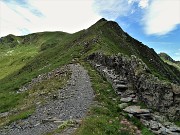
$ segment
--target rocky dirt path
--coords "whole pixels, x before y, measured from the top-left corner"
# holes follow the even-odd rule
[[[41,106],[37,106],[35,113],[28,118],[24,120],[20,120],[13,123],[1,131],[0,135],[38,135],[45,134],[54,130],[60,125],[60,121],[66,121],[72,119],[80,120],[81,119],[86,115],[87,111],[91,104],[94,96],[93,91],[89,77],[86,71],[83,67],[78,64],[72,64],[70,65],[69,65],[72,72],[71,78],[68,82],[67,86],[64,88],[59,90],[59,95],[57,95],[56,99],[52,100]],[[69,134],[73,132],[74,132],[75,128],[69,128],[71,129],[65,131],[62,135]]]

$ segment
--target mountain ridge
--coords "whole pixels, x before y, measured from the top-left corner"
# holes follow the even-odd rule
[[[175,83],[180,83],[180,79],[178,77],[179,74],[175,67],[173,69],[168,65],[163,63],[163,61],[162,61],[154,50],[142,44],[142,43],[135,39],[125,32],[122,29],[116,22],[110,21],[105,20],[107,19],[102,18],[93,25],[87,29],[78,32],[73,34],[71,34],[60,32],[52,32],[36,33],[30,34],[26,36],[22,36],[22,44],[27,44],[28,42],[32,44],[37,44],[45,48],[45,46],[47,47],[49,43],[47,42],[50,42],[51,46],[53,46],[52,42],[54,42],[54,44],[58,44],[59,40],[61,35],[65,35],[65,37],[76,37],[76,34],[80,36],[69,44],[74,45],[75,45],[77,41],[81,46],[85,47],[86,52],[88,52],[92,47],[97,48],[98,51],[102,51],[105,53],[116,53],[120,52],[130,56],[131,55],[136,55],[146,63],[153,73],[154,74],[163,79],[172,81]],[[18,41],[14,42],[16,43],[10,42],[11,47],[16,45]],[[170,74],[166,74],[166,72],[171,72]],[[1,39],[1,43],[3,43],[2,37]],[[43,40],[37,38],[41,38],[41,35]],[[85,44],[83,43],[88,42]],[[11,37],[10,40],[12,40]],[[62,40],[64,40],[63,37]],[[48,40],[49,37],[49,41]]]
[[[166,106],[172,103],[174,108],[175,105],[179,106],[179,102],[173,102],[177,101],[178,97],[179,87],[175,86],[180,84],[180,74],[179,70],[172,66],[165,63],[152,48],[148,47],[125,32],[122,29],[116,22],[108,21],[106,19],[102,19],[87,29],[71,34],[60,32],[47,32],[35,33],[24,36],[18,36],[10,35],[6,37],[0,38],[0,78],[1,87],[0,88],[0,112],[6,112],[10,111],[14,108],[18,110],[18,106],[33,93],[26,92],[18,93],[18,90],[39,76],[55,69],[71,63],[79,63],[87,68],[93,79],[91,80],[94,88],[96,88],[96,95],[98,100],[107,104],[105,104],[111,111],[115,117],[118,113],[117,104],[119,100],[112,92],[111,87],[106,81],[106,79],[102,79],[100,76],[89,64],[88,58],[94,54],[104,54],[99,56],[102,63],[107,63],[113,67],[115,68],[120,65],[117,69],[111,70],[113,71],[122,72],[125,77],[122,79],[127,80],[129,78],[135,81],[130,84],[132,87],[134,82],[137,82],[134,86],[142,91],[143,97],[138,97],[147,105],[146,101],[149,101],[149,97],[153,95],[153,98],[156,98],[156,107],[157,109],[160,98],[156,97],[160,94],[162,99],[168,98],[169,102],[161,103],[162,106]],[[147,90],[158,90],[155,92],[150,94]],[[97,113],[105,113],[98,110],[93,110]],[[40,90],[45,90],[45,87],[40,87]],[[173,88],[173,92],[171,88],[172,83],[174,83]],[[40,94],[36,97],[43,95],[45,94]],[[161,107],[161,109],[166,108],[167,107]],[[102,115],[110,115],[108,113]],[[153,89],[150,89],[152,85]],[[104,91],[105,88],[108,91]],[[111,97],[108,97],[110,93]],[[168,110],[162,110],[163,112]],[[111,131],[107,131],[109,134]],[[118,99],[113,99],[114,97]],[[109,59],[110,63],[108,63]],[[176,112],[172,114],[178,113]]]
[[[161,52],[162,53],[158,54],[163,61],[171,66],[173,66],[179,70],[180,72],[180,61],[176,61],[169,56],[168,54]]]

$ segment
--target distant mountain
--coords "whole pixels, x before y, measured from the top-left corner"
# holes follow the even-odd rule
[[[162,53],[159,54],[160,58],[165,62],[168,64],[173,66],[180,70],[180,61],[176,61],[171,58],[168,54],[162,52]]]
[[[159,55],[162,59],[167,60],[173,62],[174,62],[176,61],[172,59],[168,54],[161,52]]]

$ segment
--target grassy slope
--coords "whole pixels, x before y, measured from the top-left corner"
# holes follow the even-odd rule
[[[7,76],[20,69],[24,66],[38,54],[38,47],[34,46],[18,46],[14,48],[10,48],[1,50],[0,55],[0,79],[1,79]]]
[[[11,45],[1,44],[1,48],[4,52],[1,51],[1,54],[5,54],[3,53],[6,52],[14,50],[12,55],[10,56],[5,56],[1,55],[1,60],[2,65],[6,65],[6,67],[2,67],[4,71],[0,72],[2,74],[0,82],[0,112],[3,112],[8,110],[12,108],[17,105],[20,101],[24,99],[25,95],[26,94],[16,94],[16,90],[36,76],[41,73],[48,71],[52,69],[53,68],[49,69],[48,65],[42,62],[47,62],[45,57],[41,56],[45,53],[46,55],[46,46],[51,45],[51,48],[52,47],[56,46],[52,43],[55,42],[60,42],[64,36],[69,35],[64,33],[58,32],[53,33],[47,32],[43,33],[38,33],[34,39],[32,40],[31,38],[33,34],[29,35],[25,38],[30,41],[25,43],[27,44],[16,44],[15,46],[11,47]],[[47,57],[51,59],[51,53],[53,52],[49,52]],[[11,60],[7,58],[12,57]],[[43,64],[38,64],[41,62]],[[43,66],[48,66],[45,68]],[[19,38],[23,38],[25,37],[21,37]],[[57,54],[52,53],[55,55]],[[41,35],[40,37],[38,36]],[[42,50],[43,47],[43,52]],[[6,71],[8,72],[3,72]]]
[[[114,47],[112,54],[120,52],[129,55],[135,55],[144,61],[149,68],[150,68],[152,73],[161,79],[164,80],[173,82],[180,83],[180,77],[179,79],[180,73],[180,72],[175,69],[177,68],[169,67],[169,65],[165,64],[155,52],[154,50],[149,48],[138,41],[129,36],[128,34],[123,32],[119,26],[114,22],[105,22],[104,25],[103,25],[98,28],[100,32],[102,39],[102,43],[104,43],[107,47],[108,45],[108,49],[112,47],[113,49]]]
[[[143,59],[149,67],[153,73],[163,79],[168,80],[172,78],[178,78],[178,71],[176,76],[171,69],[163,62],[153,50],[148,48],[137,41],[131,38],[125,33],[122,30],[115,22],[108,22],[105,20],[101,20],[87,30],[83,30],[74,34],[70,34],[59,32],[49,32],[33,34],[23,37],[18,37],[18,40],[25,44],[21,46],[14,47],[18,49],[17,50],[23,47],[27,48],[27,50],[21,51],[27,61],[23,62],[20,54],[17,63],[15,63],[13,70],[8,70],[9,73],[5,73],[3,79],[0,80],[1,87],[0,88],[0,101],[1,99],[0,108],[0,112],[6,111],[11,108],[19,102],[24,96],[20,94],[13,93],[21,86],[26,83],[39,74],[49,71],[59,66],[70,63],[73,58],[78,58],[83,59],[90,54],[94,52],[102,52],[106,54],[116,54],[119,52],[124,53],[130,55],[134,54]],[[32,53],[36,56],[29,59],[28,58],[31,52],[27,52],[29,48],[32,48]],[[5,65],[8,65],[8,62],[5,62]],[[18,56],[18,53],[13,54]],[[154,61],[149,61],[150,58]],[[161,69],[161,72],[158,71]],[[93,40],[97,40],[96,42]]]
[[[21,103],[20,101],[16,106],[11,113],[8,117],[4,117],[0,119],[0,126],[5,125],[20,119],[24,119],[31,115],[35,110],[35,106],[38,104],[42,104],[47,102],[49,98],[53,98],[53,95],[56,95],[58,90],[62,88],[63,88],[67,81],[70,77],[71,72],[66,68],[65,70],[64,67],[60,69],[63,71],[60,76],[54,76],[50,79],[43,80],[42,82],[38,83],[35,84],[32,88],[25,92],[24,93],[24,97],[20,99]]]
[[[108,22],[104,20],[100,20],[100,21],[88,29],[87,30],[83,30],[74,34],[70,34],[58,32],[49,32],[33,34],[23,37],[18,37],[22,44],[22,46],[13,41],[13,45],[4,46],[0,44],[2,50],[6,53],[12,49],[17,50],[17,51],[23,49],[21,52],[23,55],[19,55],[17,58],[17,62],[14,66],[13,70],[7,70],[9,73],[4,74],[4,76],[0,81],[0,112],[4,112],[9,110],[17,106],[27,97],[26,93],[22,94],[16,94],[16,90],[20,88],[24,84],[28,82],[33,78],[42,73],[47,72],[57,67],[67,64],[71,62],[73,58],[78,58],[82,61],[90,54],[94,52],[102,52],[106,54],[115,54],[119,52],[124,53],[128,55],[134,54],[143,59],[144,62],[151,68],[152,72],[157,73],[158,76],[162,76],[163,79],[169,79],[167,75],[162,73],[164,71],[168,72],[169,68],[165,66],[161,72],[158,71],[156,63],[150,62],[149,59],[151,58],[160,62],[160,66],[164,66],[164,62],[160,60],[156,53],[146,47],[142,45],[136,40],[132,39],[119,28],[116,24],[112,22]],[[98,112],[103,117],[102,122],[99,118],[99,123],[106,123],[102,128],[102,130],[100,126],[97,130],[101,130],[101,132],[108,133],[115,133],[119,127],[119,123],[115,119],[115,124],[109,132],[105,130],[109,126],[107,122],[111,117],[115,118],[118,114],[117,105],[106,97],[108,93],[102,89],[111,89],[109,85],[105,82],[95,73],[91,73],[91,69],[87,66],[89,72],[93,79],[93,86],[96,92],[101,91],[103,92],[100,101],[107,107],[103,108],[96,108],[101,112],[92,111],[92,117],[88,120],[93,126],[93,122],[97,126],[95,121],[96,117],[93,118],[93,114],[98,115]],[[84,132],[86,125],[78,131],[80,134]],[[31,52],[30,48],[32,49],[32,53],[34,57],[28,59]],[[107,110],[107,114],[103,115],[104,111],[102,113],[101,109]],[[4,64],[8,66],[8,62],[4,60]],[[23,62],[21,56],[24,56],[25,60]],[[108,109],[112,111],[112,113],[108,113]],[[18,56],[18,52],[13,54]],[[21,65],[20,67],[16,67],[16,65]],[[5,53],[1,53],[2,57],[4,57],[3,54]],[[97,39],[96,43],[93,39]],[[143,55],[146,55],[148,53],[148,57]]]
[[[169,65],[173,66],[179,70],[180,72],[180,64],[175,63],[164,59],[162,58],[163,61]]]
[[[160,53],[159,55],[162,60],[166,63],[171,66],[173,66],[179,70],[180,72],[180,62],[174,61],[170,56],[165,53]]]

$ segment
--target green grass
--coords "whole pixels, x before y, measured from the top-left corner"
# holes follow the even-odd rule
[[[120,52],[129,55],[133,54],[143,59],[143,60],[158,77],[163,79],[166,78],[165,75],[160,75],[161,73],[158,72],[157,69],[162,69],[156,67],[153,63],[149,62],[149,58],[143,54],[144,50],[149,52],[150,50],[145,47],[139,47],[139,42],[131,40],[130,37],[126,39],[119,34],[124,34],[123,31],[116,29],[112,29],[111,24],[105,21],[101,21],[87,30],[83,30],[73,34],[69,34],[61,32],[48,32],[31,34],[26,36],[20,37],[11,36],[15,39],[12,44],[2,45],[0,44],[0,82],[0,101],[1,99],[0,108],[0,112],[8,111],[14,107],[24,97],[19,94],[14,94],[20,87],[28,82],[33,78],[39,75],[39,74],[47,72],[57,67],[65,65],[72,62],[70,61],[74,58],[85,59],[88,55],[97,52],[102,52],[109,55],[112,54],[116,54]],[[9,102],[5,101],[4,97],[8,97],[9,96],[16,98],[8,98]],[[159,57],[154,56],[156,54],[151,54],[150,58],[152,55],[157,58],[157,62]],[[17,45],[16,40],[20,41],[21,43]],[[160,63],[164,70],[163,62],[160,62]],[[173,79],[177,78],[175,74],[173,74]],[[97,42],[92,41],[97,38]],[[139,52],[143,53],[142,57]],[[170,67],[165,69],[170,70]],[[165,71],[161,74],[163,74],[167,72]],[[25,44],[22,43],[26,40]],[[132,43],[130,41],[134,41]]]
[[[178,80],[178,71],[176,75],[165,63],[159,60],[161,59],[152,50],[144,46],[139,42],[131,38],[121,30],[114,27],[112,23],[108,23],[104,21],[94,25],[87,30],[83,30],[73,34],[69,34],[61,32],[47,32],[31,34],[26,36],[18,37],[10,36],[15,38],[12,44],[0,44],[0,108],[0,112],[10,111],[14,108],[21,106],[22,101],[26,100],[29,95],[32,95],[33,92],[38,93],[42,91],[44,86],[48,88],[44,91],[52,91],[46,84],[47,82],[38,85],[33,89],[31,93],[16,94],[16,91],[25,84],[40,74],[45,73],[60,66],[62,66],[71,63],[72,59],[77,58],[81,61],[85,59],[90,54],[97,52],[102,52],[108,55],[120,53],[123,53],[129,56],[133,54],[142,59],[146,63],[153,73],[159,77],[159,78],[167,80],[176,79]],[[96,121],[96,117],[92,117],[93,115],[97,116],[99,115],[104,119],[100,122],[105,122],[103,128],[98,132],[106,134],[108,132],[111,134],[116,134],[118,130],[120,125],[113,125],[112,130],[108,128],[107,120],[112,120],[118,123],[115,118],[119,116],[119,112],[116,101],[112,101],[112,98],[117,98],[110,85],[96,72],[87,64],[83,64],[88,70],[92,80],[92,86],[96,93],[96,100],[101,104],[92,108],[90,112],[91,116],[89,116],[90,125],[88,123],[84,123],[85,125],[80,128],[79,133],[83,133],[86,128],[92,124]],[[57,88],[56,83],[61,83],[53,80],[55,82],[49,82],[49,84],[54,83],[55,90]],[[26,41],[25,44],[17,44],[16,41],[17,40],[21,42]],[[157,62],[159,67],[154,63],[148,60],[152,59]],[[92,41],[98,38],[97,42]],[[168,71],[171,75],[166,74]],[[104,130],[106,127],[108,131]]]
[[[27,118],[33,113],[34,113],[35,109],[33,108],[31,108],[31,109],[23,111],[15,115],[10,116],[9,119],[9,123],[11,123],[18,120],[22,119],[26,119]]]
[[[176,121],[174,122],[179,128],[180,126],[180,121]]]
[[[3,100],[0,103],[1,110],[6,111],[11,107],[14,106],[13,110],[16,110],[15,113],[13,111],[9,116],[2,118],[0,118],[0,125],[2,126],[10,123],[17,120],[22,119],[29,116],[33,111],[31,110],[34,110],[34,105],[35,107],[37,103],[42,104],[46,102],[47,101],[47,97],[53,99],[53,95],[56,95],[58,90],[62,88],[63,88],[67,81],[70,77],[71,73],[66,67],[66,69],[61,68],[65,71],[59,76],[55,76],[50,79],[44,80],[43,81],[36,84],[30,89],[27,91],[20,94],[12,94],[5,93],[4,98],[0,98]],[[6,106],[9,105],[11,106]]]
[[[19,111],[14,114],[9,115],[6,117],[1,118],[0,121],[0,126],[3,126],[11,124],[13,122],[23,119],[25,119],[32,115],[35,111],[35,107],[34,106],[30,106],[32,107],[24,108],[24,109]]]
[[[71,50],[67,50],[65,42],[70,38],[66,39],[64,39],[64,43],[60,42],[65,35],[60,35],[62,34],[58,32],[56,33],[44,33],[40,39],[32,44],[28,45],[18,45],[12,48],[10,47],[3,49],[0,59],[1,63],[0,68],[1,66],[0,75],[1,73],[0,80],[0,112],[3,112],[11,110],[13,108],[18,105],[20,101],[21,101],[25,98],[23,94],[16,94],[16,91],[25,84],[40,74],[48,72],[57,67],[67,64],[72,60],[73,56],[70,55],[78,52],[74,52],[72,48]],[[53,42],[57,43],[53,46],[52,46],[47,50],[40,50],[41,46],[40,42],[41,43],[43,43],[43,47],[44,46],[48,45]],[[10,56],[6,56],[7,52],[11,51],[9,50],[14,50]],[[61,52],[63,53],[58,53],[62,51],[60,50],[65,50]],[[63,43],[60,46],[59,43]]]
[[[77,130],[75,134],[76,135],[127,135],[131,135],[132,133],[133,132],[120,130],[122,126],[119,121],[124,118],[120,113],[121,111],[118,107],[119,102],[119,98],[115,93],[110,84],[95,71],[89,64],[83,62],[83,66],[88,70],[88,74],[89,74],[91,78],[92,86],[95,91],[96,96],[95,97],[95,101],[97,101],[97,103],[91,107],[91,108],[87,115],[88,115],[83,121],[81,125]],[[142,131],[143,135],[152,135],[152,134],[146,127],[142,127],[142,124],[140,128]],[[116,99],[114,102],[112,98]]]
[[[164,62],[175,67],[176,68],[180,71],[180,64],[174,63],[170,61],[166,60],[162,58],[161,58]]]
[[[18,94],[14,93],[10,93],[2,92],[4,93],[0,93],[0,100],[1,98],[0,107],[0,112],[4,112],[9,111],[10,107],[12,109],[13,108],[18,104],[20,100],[22,100],[26,97],[26,93]]]
[[[119,129],[121,125],[120,126],[119,118],[119,111],[117,106],[118,102],[110,100],[112,99],[110,98],[117,98],[118,101],[118,99],[111,86],[106,80],[103,80],[101,76],[88,64],[87,63],[83,63],[83,64],[86,68],[91,78],[92,86],[95,91],[96,96],[95,97],[96,102],[97,100],[97,104],[93,105],[93,106],[89,112],[87,117],[86,117],[82,123],[82,124],[75,134],[76,135],[114,135],[119,134]],[[112,123],[109,122],[112,121]]]
[[[145,135],[154,135],[149,129],[140,122],[140,120],[135,117],[131,117],[131,119],[127,114],[126,118],[129,120],[140,129],[142,134]]]
[[[9,75],[16,71],[17,71],[23,67],[24,66],[38,54],[38,47],[34,46],[18,46],[16,47],[7,49],[0,52],[0,79],[4,78]]]
[[[46,135],[53,135],[57,133],[61,133],[62,131],[68,127],[73,127],[76,123],[76,122],[72,120],[68,120],[63,122],[61,122],[63,123],[59,125],[58,128],[50,132],[43,134]]]
[[[83,122],[81,126],[75,134],[78,135],[119,135],[120,132],[119,131],[120,126],[119,121],[115,119],[116,120],[112,120],[115,118],[112,117],[111,119],[109,116],[103,115],[97,115],[95,116],[87,117]],[[108,123],[111,121],[112,121],[112,123]]]

